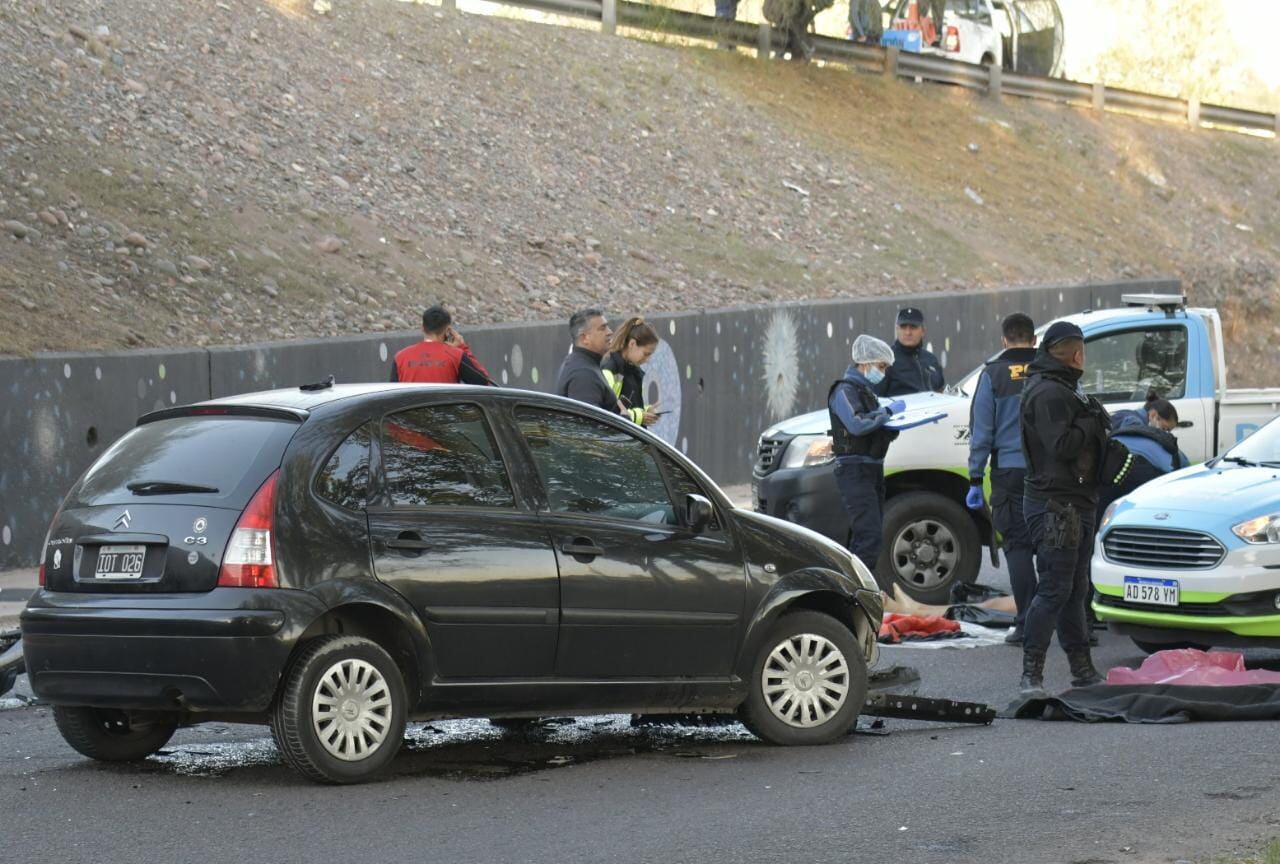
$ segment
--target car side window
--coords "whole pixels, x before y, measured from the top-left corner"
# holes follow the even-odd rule
[[[713,498],[707,494],[685,468],[668,455],[660,453],[659,458],[666,473],[674,494],[676,507],[683,508],[686,495],[690,494],[699,495],[706,497],[714,502]],[[716,531],[720,530],[721,524],[717,507],[709,526],[710,530]],[[676,514],[675,525],[683,521],[679,518],[681,510],[677,509]]]
[[[1141,329],[1109,333],[1087,341],[1085,355],[1085,371],[1081,381],[1084,391],[1106,403],[1145,401],[1150,390],[1167,399],[1177,399],[1185,396],[1188,358],[1188,332],[1184,326]]]
[[[366,508],[369,478],[371,425],[365,424],[350,434],[335,450],[317,476],[315,486],[316,495],[348,510],[361,510]]]
[[[512,508],[515,502],[508,475],[491,430],[480,408],[470,403],[419,407],[388,415],[383,422],[381,454],[387,492],[394,507],[457,506]]]
[[[543,482],[551,511],[675,525],[677,518],[668,490],[648,443],[625,431],[590,418],[546,409],[519,408],[516,415],[520,431],[528,445]]]

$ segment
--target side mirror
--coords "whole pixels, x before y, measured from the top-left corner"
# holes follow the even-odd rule
[[[685,522],[688,529],[694,533],[703,533],[711,522],[714,515],[714,508],[712,504],[706,497],[696,494],[687,494],[685,498]]]

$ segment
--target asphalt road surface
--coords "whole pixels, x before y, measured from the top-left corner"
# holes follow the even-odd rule
[[[1239,723],[1139,726],[1000,720],[988,728],[886,721],[887,736],[856,734],[828,748],[780,749],[758,743],[740,727],[632,727],[625,716],[550,723],[531,734],[502,734],[481,720],[412,724],[404,750],[385,779],[356,788],[329,788],[306,783],[280,762],[265,728],[211,725],[181,731],[161,754],[139,765],[109,766],[83,760],[60,740],[47,709],[9,700],[0,711],[0,839],[6,860],[25,862],[255,861],[642,862],[1152,862],[1197,861],[1254,849],[1280,832],[1280,735],[1275,724]],[[1014,694],[1021,653],[1004,645],[969,649],[886,648],[880,665],[908,664],[920,670],[920,693],[1005,705]],[[1136,664],[1142,657],[1128,642],[1105,634],[1097,657],[1106,664]],[[1065,658],[1054,648],[1047,677],[1050,688],[1066,687]],[[988,569],[983,581],[1003,581]]]

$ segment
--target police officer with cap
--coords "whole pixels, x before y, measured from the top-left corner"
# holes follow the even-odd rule
[[[985,505],[983,489],[989,462],[991,493],[990,507],[992,523],[1001,536],[1016,608],[1015,624],[1006,637],[1006,642],[1019,644],[1023,642],[1025,617],[1036,588],[1034,549],[1023,516],[1025,465],[1021,444],[1019,409],[1029,366],[1036,357],[1034,323],[1025,313],[1012,313],[1002,321],[1003,352],[986,364],[978,375],[970,412],[969,472],[971,485],[965,503],[972,510],[983,510]]]
[[[1036,550],[1040,581],[1026,615],[1023,670],[1020,686],[1023,695],[1042,695],[1046,651],[1055,629],[1068,659],[1073,686],[1089,686],[1103,680],[1092,663],[1086,614],[1089,585],[1089,565],[1094,545],[1098,496],[1101,485],[1121,483],[1133,460],[1123,445],[1109,438],[1110,418],[1101,404],[1083,391],[1080,384],[1085,365],[1085,345],[1082,330],[1071,322],[1059,321],[1047,328],[1029,372],[1020,405],[1020,435],[1026,470],[1023,512]]]
[[[875,387],[875,394],[890,397],[922,392],[941,392],[945,386],[941,365],[933,354],[924,347],[924,340],[927,329],[924,325],[924,314],[919,308],[906,307],[899,310],[897,317],[896,336],[892,349],[894,360],[882,382]]]
[[[856,338],[852,347],[852,361],[842,377],[832,384],[827,397],[834,454],[836,458],[835,479],[851,524],[849,548],[868,568],[874,570],[882,545],[882,516],[885,498],[884,459],[890,443],[898,436],[897,432],[885,427],[891,416],[903,412],[905,405],[899,400],[894,400],[886,407],[882,407],[872,388],[882,380],[894,358],[892,350],[883,340],[864,334]]]

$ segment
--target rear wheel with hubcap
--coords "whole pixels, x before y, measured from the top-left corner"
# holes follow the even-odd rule
[[[407,700],[404,682],[398,666],[382,647],[370,640],[354,636],[324,636],[304,644],[287,671],[271,715],[272,731],[286,761],[303,775],[320,782],[351,783],[369,779],[392,760],[402,745],[407,712]]]
[[[70,746],[81,754],[100,761],[117,762],[139,761],[155,753],[167,743],[177,729],[178,723],[174,717],[156,712],[131,712],[122,710],[76,706],[54,706],[53,711],[55,722],[61,735]]]
[[[825,613],[804,610],[783,615],[770,630],[753,665],[747,698],[739,712],[742,720],[753,733],[768,742],[781,745],[827,744],[850,732],[866,700],[868,684],[866,662],[858,642],[848,627]]]

